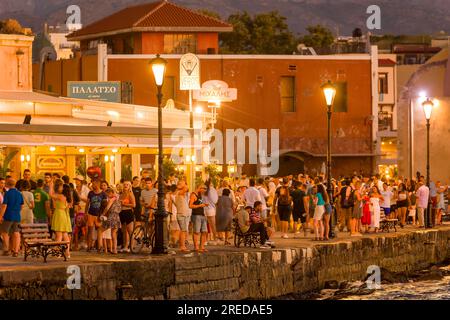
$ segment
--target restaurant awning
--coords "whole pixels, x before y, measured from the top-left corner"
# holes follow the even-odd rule
[[[149,148],[158,148],[158,130],[154,128],[130,127],[69,126],[59,125],[32,125],[0,124],[0,145],[9,146],[58,146],[77,147],[84,146],[89,147],[106,146],[110,147]],[[164,148],[187,148],[191,147],[191,137],[192,131],[188,129],[179,130],[167,128],[163,130],[163,142]],[[201,148],[201,142],[197,141],[194,145],[195,148]]]

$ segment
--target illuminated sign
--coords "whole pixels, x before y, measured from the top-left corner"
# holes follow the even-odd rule
[[[229,88],[227,83],[219,80],[211,80],[203,83],[202,88],[194,91],[194,99],[199,101],[214,102],[229,102],[237,100],[237,88]]]
[[[200,89],[200,62],[197,56],[191,53],[187,53],[181,57],[180,62],[180,90],[195,90]]]
[[[67,88],[67,96],[71,98],[83,99],[103,101],[121,103],[121,82],[102,82],[80,81],[68,81]]]

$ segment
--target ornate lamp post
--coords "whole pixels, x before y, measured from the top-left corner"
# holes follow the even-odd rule
[[[152,254],[167,254],[168,252],[167,238],[168,234],[166,217],[168,216],[165,209],[164,196],[165,198],[164,189],[163,154],[162,125],[162,89],[166,69],[167,61],[161,58],[158,53],[155,59],[151,60],[150,64],[152,69],[157,89],[158,111],[158,149],[159,147],[158,156],[158,193],[157,210],[155,216],[155,244],[152,249]]]
[[[330,220],[330,228],[329,237],[332,238],[336,237],[334,231],[336,222],[335,211],[333,200],[333,190],[331,180],[332,180],[331,171],[331,126],[332,108],[334,101],[336,93],[336,89],[332,82],[330,81],[321,86],[324,94],[327,106],[327,128],[328,132],[327,135],[328,139],[327,144],[327,166],[326,170],[327,182],[327,190],[330,202],[332,209]]]
[[[426,120],[427,134],[427,165],[426,169],[427,171],[426,182],[429,189],[430,187],[430,121],[434,105],[433,101],[428,98],[422,104]],[[424,224],[426,228],[431,228],[433,224],[431,220],[432,220],[432,209],[431,192],[430,194],[428,202],[428,207],[426,211]]]

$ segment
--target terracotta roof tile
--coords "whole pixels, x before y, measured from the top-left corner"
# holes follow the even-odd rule
[[[117,12],[68,35],[67,38],[74,40],[78,38],[93,38],[97,35],[112,32],[122,33],[133,31],[170,31],[174,28],[186,28],[186,31],[191,31],[203,28],[211,32],[228,31],[232,31],[232,25],[214,18],[174,4],[167,1],[156,2],[130,7]]]
[[[396,62],[390,59],[379,59],[378,62],[379,66],[395,66],[396,64]]]

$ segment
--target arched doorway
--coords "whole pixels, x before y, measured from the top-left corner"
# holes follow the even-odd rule
[[[291,152],[280,155],[279,162],[279,170],[277,176],[297,175],[300,173],[304,173],[304,158],[298,153],[292,152]]]

